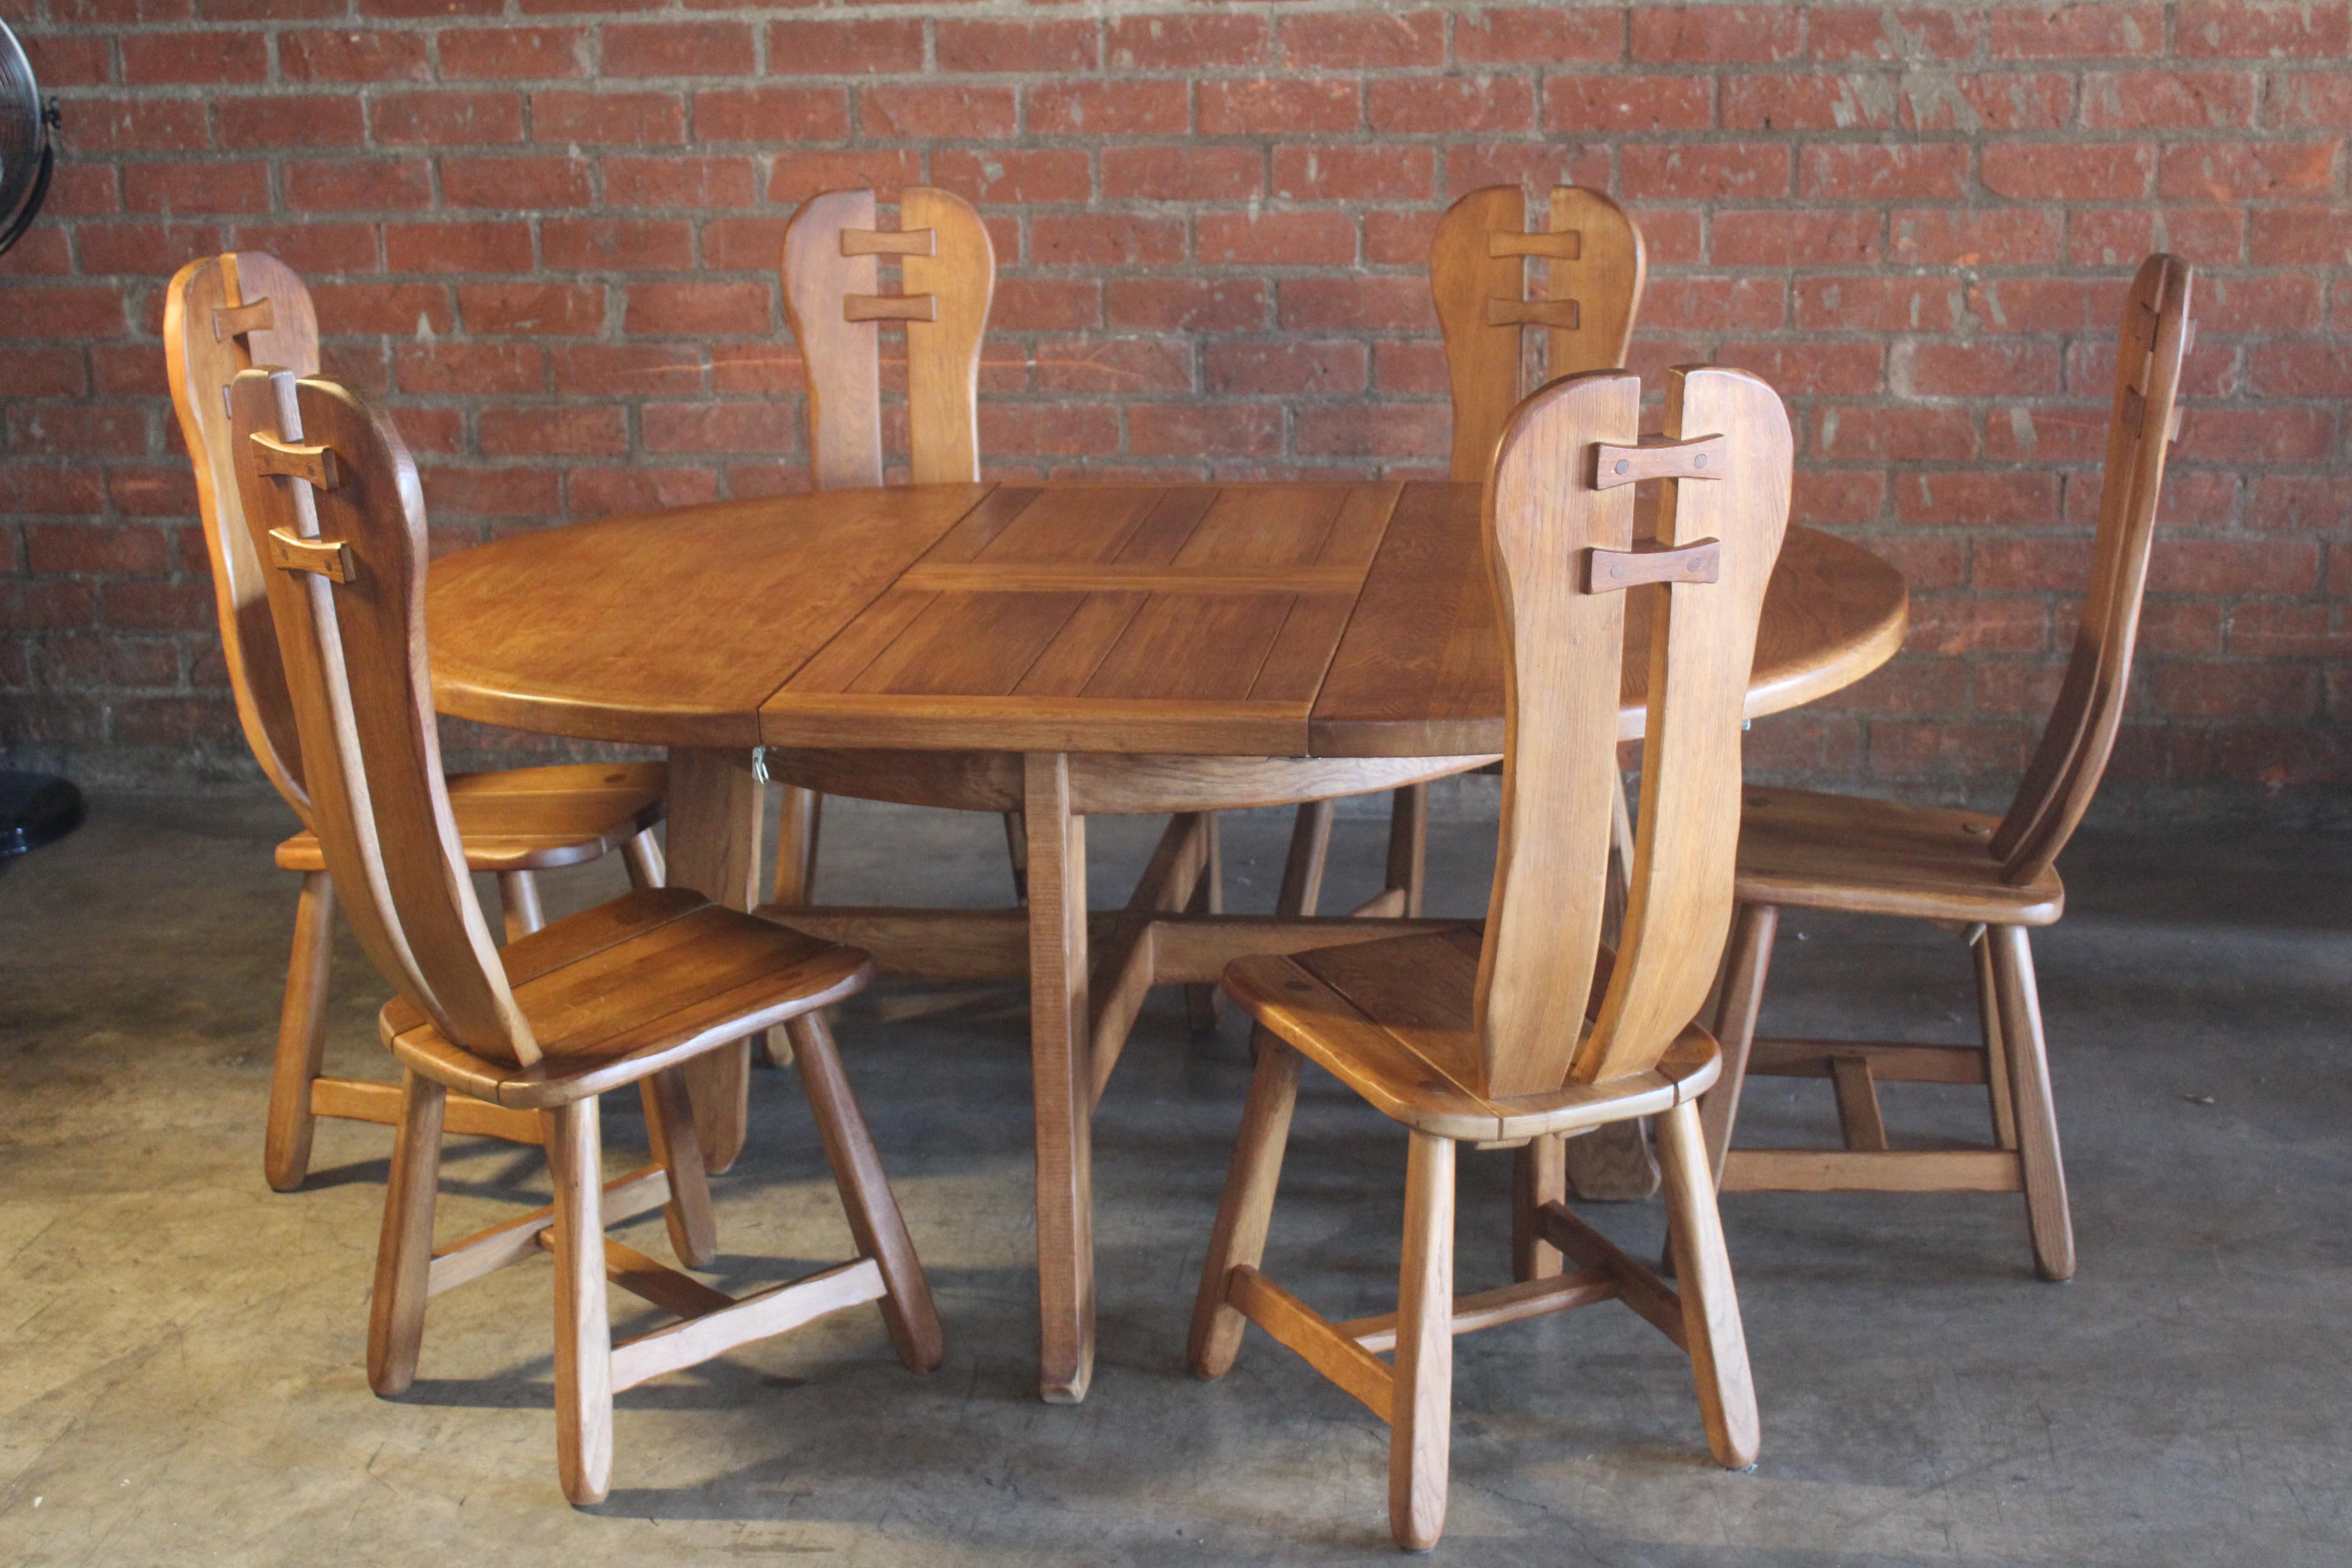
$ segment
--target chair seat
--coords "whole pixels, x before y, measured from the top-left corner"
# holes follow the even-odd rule
[[[1720,1064],[1714,1038],[1694,1023],[1653,1070],[1600,1083],[1571,1083],[1553,1091],[1497,1100],[1475,1092],[1474,996],[1483,934],[1476,926],[1458,930],[1235,961],[1223,971],[1223,985],[1253,1016],[1392,1119],[1426,1132],[1460,1141],[1493,1142],[1572,1131],[1666,1110],[1698,1095],[1715,1081]],[[1609,973],[1604,949],[1593,992],[1598,997]]]
[[[402,1064],[459,1092],[513,1108],[544,1108],[601,1093],[860,990],[872,973],[872,959],[862,950],[829,943],[719,906],[688,889],[640,889],[511,942],[499,951],[519,1006],[537,1037],[543,1058],[524,1068],[483,1058],[451,1041],[409,1000],[397,996],[382,1009],[379,1032]]]
[[[1736,893],[1741,902],[2007,925],[2039,926],[2054,922],[2063,911],[2063,888],[2053,868],[2021,888],[2007,884],[1989,847],[1999,820],[1985,814],[1811,792],[1751,787],[1744,791]]]
[[[452,805],[468,867],[477,871],[542,870],[593,859],[610,852],[662,819],[667,772],[662,763],[619,764],[580,764],[452,775],[447,780]],[[315,835],[306,830],[283,842],[275,852],[278,867],[307,873],[327,869],[322,849]]]

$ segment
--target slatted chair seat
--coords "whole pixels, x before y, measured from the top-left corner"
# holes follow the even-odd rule
[[[2021,886],[2005,880],[2008,868],[1989,848],[2000,819],[1986,814],[1795,790],[1750,787],[1745,791],[1736,894],[1741,903],[1837,910],[1866,914],[2030,926],[2051,925],[2063,913],[2063,887],[2054,868],[2044,867]]]
[[[499,950],[518,1004],[533,1024],[542,1058],[528,1067],[488,1063],[449,1040],[413,1001],[395,995],[380,1014],[379,1032],[400,1062],[475,1097],[518,1109],[542,1109],[598,1093],[855,992],[871,977],[872,963],[862,951],[828,943],[724,908],[686,889],[643,889],[555,922]]]
[[[583,863],[619,850],[662,820],[667,768],[660,763],[624,764],[579,764],[451,775],[448,780],[452,806],[467,867],[475,871],[505,873],[547,869]],[[304,873],[325,871],[325,854],[314,832],[304,830],[283,841],[275,851],[279,868]]]
[[[1598,1083],[1570,1082],[1550,1091],[1498,1099],[1477,1090],[1479,1054],[1475,1018],[1481,930],[1469,925],[1459,930],[1234,962],[1223,974],[1226,990],[1255,1017],[1382,1112],[1404,1125],[1458,1142],[1516,1142],[1531,1137],[1570,1134],[1633,1117],[1664,1113],[1696,1097],[1714,1083],[1721,1062],[1713,1037],[1695,1025],[1685,1029],[1653,1069]],[[1612,969],[1605,947],[1596,962],[1596,1006]]]

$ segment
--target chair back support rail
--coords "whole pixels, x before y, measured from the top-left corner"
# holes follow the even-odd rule
[[[1637,434],[1641,380],[1619,370],[1588,373],[1549,383],[1504,432],[1486,488],[1486,541],[1506,654],[1506,753],[1498,857],[1477,981],[1475,1028],[1484,1093],[1501,1099],[1643,1072],[1654,1067],[1700,1009],[1730,920],[1740,805],[1740,721],[1762,599],[1786,529],[1793,453],[1786,411],[1771,387],[1745,371],[1685,366],[1670,372],[1664,438],[1644,444]],[[1623,930],[1597,1012],[1586,1022],[1598,965],[1616,771],[1617,686],[1628,592],[1655,595],[1641,803]],[[1634,544],[1634,477],[1666,478],[1654,542]]]
[[[270,616],[263,563],[245,522],[232,446],[227,391],[237,372],[257,365],[283,367],[299,377],[320,371],[319,333],[311,300],[300,279],[280,260],[262,251],[202,257],[181,268],[168,286],[163,329],[170,390],[195,479],[199,510],[213,574],[226,664],[241,726],[262,771],[307,826],[310,815],[292,704]]]
[[[232,446],[246,524],[265,577],[306,769],[313,823],[347,919],[378,968],[454,1042],[487,1059],[529,1067],[541,1057],[532,1031],[518,1007],[468,878],[443,773],[425,648],[423,595],[427,558],[425,510],[414,463],[391,424],[334,381],[250,369],[231,383]]]
[[[878,325],[886,321],[904,323],[908,346],[910,477],[914,483],[969,483],[978,479],[977,385],[980,353],[993,290],[994,258],[986,228],[971,206],[949,192],[917,185],[899,193],[898,231],[877,229],[877,198],[871,189],[824,193],[803,203],[786,229],[781,267],[786,313],[806,368],[812,482],[817,489],[879,485],[885,481]],[[900,294],[879,293],[879,262],[895,259],[903,279]]]
[[[1431,282],[1446,352],[1454,420],[1450,475],[1461,483],[1483,481],[1495,445],[1521,398],[1524,329],[1544,328],[1548,338],[1548,378],[1622,366],[1646,274],[1642,235],[1629,214],[1601,192],[1575,186],[1556,187],[1549,195],[1548,229],[1526,232],[1526,196],[1517,184],[1486,186],[1459,198],[1442,217],[1432,245]],[[1541,296],[1528,290],[1526,274],[1530,258],[1546,264]]]
[[[1990,846],[2011,886],[2028,886],[2050,868],[2090,804],[2114,745],[2124,707],[2168,446],[2177,430],[2180,366],[2194,331],[2190,310],[2191,267],[2177,256],[2158,253],[2143,263],[2134,280],[2123,312],[2091,578],[2066,674],[2049,722]]]

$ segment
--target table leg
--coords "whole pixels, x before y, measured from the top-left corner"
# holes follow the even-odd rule
[[[1077,1403],[1087,1392],[1093,1362],[1094,1287],[1090,1171],[1090,1059],[1085,819],[1072,813],[1067,756],[1040,753],[1024,756],[1024,813],[1027,834],[1029,937],[1041,1344],[1040,1393],[1048,1403]]]
[[[668,757],[667,873],[669,886],[689,888],[729,908],[747,910],[756,904],[763,789],[751,774],[745,753],[715,749],[673,749]],[[684,1067],[707,1168],[713,1173],[726,1171],[740,1154],[748,1130],[749,1040],[702,1055]]]

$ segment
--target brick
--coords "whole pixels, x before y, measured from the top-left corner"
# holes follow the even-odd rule
[[[1706,200],[1730,197],[1751,199],[1789,194],[1792,156],[1787,144],[1775,142],[1740,143],[1706,142],[1676,144],[1636,143],[1620,151],[1621,187],[1628,200]]]
[[[601,330],[604,313],[604,291],[600,285],[530,282],[460,285],[457,289],[458,307],[468,332],[488,334],[594,335]]]
[[[1857,265],[1877,260],[1880,251],[1880,218],[1873,212],[1805,212],[1764,210],[1727,212],[1715,216],[1712,226],[1711,259],[1722,265],[1827,267]]]
[[[399,390],[409,395],[489,396],[535,393],[545,390],[546,372],[543,352],[533,345],[440,342],[398,345],[393,354]]]
[[[2272,476],[2262,479],[2253,488],[2247,508],[2247,527],[2302,533],[2342,531],[2352,526],[2352,489],[2332,477]],[[2348,552],[2339,550],[2332,551],[2335,564],[2340,567]]]
[[[67,149],[86,152],[167,152],[197,150],[208,145],[209,136],[205,103],[194,100],[76,99],[72,115],[60,129],[60,140]]]
[[[2147,195],[2156,162],[2154,146],[2142,142],[2110,144],[2065,144],[2043,142],[1999,142],[1981,149],[1979,175],[1986,189],[1995,195],[2028,200],[2101,201],[2141,198]]]
[[[2245,213],[2237,207],[2078,209],[2071,216],[2068,239],[2068,260],[2076,266],[2132,266],[2156,249],[2172,250],[2204,267],[2237,265],[2244,253]]]
[[[773,287],[766,283],[679,282],[635,284],[628,289],[624,330],[634,334],[656,335],[701,334],[763,334],[772,330]]]
[[[386,268],[397,272],[527,272],[531,267],[531,238],[528,225],[508,222],[386,224],[383,229]]]
[[[751,394],[772,397],[802,395],[806,389],[805,366],[797,353],[781,342],[761,342],[714,345],[711,353],[711,385],[720,394]]]
[[[1948,472],[1918,472],[1895,475],[1894,487],[1895,514],[1901,522],[1929,526],[2050,527],[2060,518],[2060,477],[2054,473],[1964,470]]]
[[[1283,414],[1281,408],[1264,405],[1182,403],[1179,404],[1131,404],[1127,407],[1128,450],[1135,455],[1155,457],[1268,457],[1280,455],[1283,443]]]
[[[2150,664],[2142,674],[2142,683],[2158,711],[2179,718],[2251,719],[2300,719],[2316,714],[2319,687],[2318,671],[2311,666],[2275,663],[2217,663],[2167,661]]]
[[[688,208],[698,211],[724,210],[750,205],[754,199],[758,171],[750,157],[673,157],[642,158],[607,154],[603,161],[605,205],[614,208]]]
[[[103,86],[115,81],[114,57],[107,37],[40,33],[23,30],[20,20],[17,39],[26,55],[37,82],[46,88]]]
[[[1811,9],[1806,16],[1810,57],[1822,61],[1920,64],[1967,58],[1974,53],[1981,28],[1981,16],[1970,12],[1930,6],[1886,7],[1841,5]]]
[[[766,87],[708,89],[693,94],[695,139],[705,142],[805,142],[845,140],[850,131],[846,91],[837,88]]]
[[[1550,77],[1544,84],[1544,124],[1549,130],[1579,132],[1614,131],[1640,132],[1708,129],[1714,124],[1714,88],[1711,79],[1698,76],[1570,75]]]
[[[278,41],[280,77],[289,83],[305,85],[428,80],[433,76],[427,34],[375,30],[357,31],[341,27],[280,31]]]
[[[1110,267],[1164,266],[1181,262],[1184,256],[1184,226],[1181,219],[1146,217],[1117,214],[1086,213],[1082,214],[1039,214],[1031,219],[1031,263],[1042,267]]]
[[[1061,403],[1006,404],[982,404],[979,412],[980,443],[982,452],[1013,456],[1034,455],[1081,455],[1116,450],[1118,437],[1117,410],[1107,405]]]
[[[110,522],[105,524],[32,524],[25,528],[25,553],[28,571],[35,574],[159,575],[168,571],[172,554],[165,533],[158,528]]]
[[[2158,194],[2167,200],[2210,201],[2322,199],[2335,188],[2341,142],[2292,142],[2267,139],[2260,143],[2200,142],[2166,148],[2158,176]]]
[[[110,338],[121,334],[127,328],[122,290],[113,286],[79,284],[17,288],[8,290],[12,335],[31,339]]]
[[[2203,130],[2252,127],[2259,79],[2248,71],[2148,71],[2085,74],[2082,86],[2083,123],[2089,128],[2133,130],[2181,129]]]
[[[1367,122],[1373,132],[1392,134],[1430,134],[1458,135],[1532,131],[1537,123],[1533,86],[1525,79],[1514,77],[1376,78],[1368,87]]]
[[[1106,66],[1114,71],[1245,68],[1272,63],[1271,35],[1267,21],[1260,16],[1212,14],[1115,16],[1106,21]]]
[[[64,229],[53,226],[25,236],[11,247],[5,260],[0,260],[0,276],[63,278],[75,269]]]
[[[446,285],[416,283],[323,283],[312,285],[311,293],[323,334],[329,337],[355,333],[421,335],[420,328],[446,334],[456,323]]]
[[[1268,135],[1355,132],[1360,123],[1360,83],[1352,79],[1264,78],[1234,79],[1211,79],[1197,85],[1199,129],[1202,135]]]
[[[1454,27],[1454,58],[1464,64],[1542,65],[1578,62],[1607,63],[1622,59],[1625,50],[1625,13],[1615,7],[1565,7],[1483,11],[1458,15]]]
[[[2010,132],[2053,131],[2070,128],[2074,118],[2075,83],[2070,76],[2054,73],[1938,74],[1922,72],[1904,79],[1903,123],[1916,131]]]
[[[20,455],[75,454],[89,457],[139,457],[150,450],[147,409],[135,404],[28,401],[13,403],[5,409],[5,425],[8,447]]]
[[[564,491],[568,509],[574,517],[595,519],[702,503],[719,499],[718,477],[708,468],[631,467],[625,468],[572,468],[564,473]]]
[[[455,208],[539,209],[587,205],[592,196],[591,165],[584,160],[562,157],[493,156],[489,157],[448,156],[440,161],[444,205]]]
[[[424,468],[420,473],[429,514],[437,521],[452,518],[546,518],[561,510],[561,483],[556,473],[541,466],[484,468],[438,464]]]
[[[1265,191],[1264,155],[1257,148],[1178,144],[1107,147],[1101,153],[1102,195],[1108,200],[1239,202],[1259,195]]]
[[[1879,74],[1734,75],[1724,82],[1722,118],[1726,129],[1812,130],[1887,130],[1901,122],[1904,103],[1901,79]]]
[[[1076,71],[1096,69],[1100,62],[1097,24],[1090,20],[1028,22],[942,20],[937,24],[935,39],[939,69],[945,71],[1003,73]]]
[[[2322,280],[2307,276],[2218,278],[2205,280],[2195,300],[2199,329],[2222,334],[2272,334],[2313,331],[2319,328],[2324,296]]]
[[[1726,342],[1709,358],[1713,362],[1753,371],[1785,397],[1828,396],[1866,396],[1884,391],[1884,349],[1876,342]]]
[[[1156,393],[1191,393],[1195,389],[1191,342],[1180,336],[1087,337],[1041,340],[1033,350],[1039,391],[1098,392],[1128,395]]]
[[[2249,389],[2259,396],[2297,398],[2352,399],[2352,347],[2331,341],[2313,342],[2257,342],[2248,350]]]
[[[215,107],[215,130],[220,146],[231,149],[261,148],[358,147],[367,140],[366,121],[362,104],[356,97],[340,94],[330,96],[310,95],[296,100],[280,95],[216,100]]]
[[[268,212],[270,205],[268,165],[260,163],[138,163],[123,169],[122,199],[125,211],[185,214],[245,214]]]
[[[288,205],[300,212],[340,212],[419,210],[433,205],[431,166],[425,160],[393,158],[291,162],[285,165],[284,177]]]
[[[1889,259],[1903,265],[2007,267],[2054,264],[2060,257],[2061,213],[2042,208],[2010,207],[2006,208],[1896,210],[1889,217]],[[2086,214],[2073,215],[2078,226]]]
[[[2103,461],[2108,413],[2105,404],[2068,407],[2033,406],[2013,404],[1986,412],[1984,454],[1990,460],[2071,464],[2088,468]],[[2068,491],[2068,520],[2080,522],[2080,486]],[[2095,505],[2089,521],[2095,523]]]
[[[1108,81],[1046,81],[1026,87],[1027,127],[1031,135],[1118,136],[1181,134],[1189,128],[1191,117],[1189,91],[1183,81],[1143,79]],[[1220,84],[1213,81],[1201,84],[1204,91]]]
[[[1979,340],[1961,342],[1924,341],[1898,344],[1895,352],[1893,387],[1898,392],[1923,397],[2048,397],[2062,387],[2062,369],[2057,346],[2046,342]]]
[[[624,272],[682,269],[693,266],[693,230],[685,220],[637,220],[609,218],[543,219],[540,235],[544,265],[552,268]]]
[[[2272,76],[2265,95],[2265,121],[2269,126],[2294,129],[2340,130],[2352,122],[2352,74],[2341,71],[2296,71]]]
[[[374,95],[367,110],[373,142],[378,144],[417,144],[438,148],[519,142],[523,140],[521,99],[512,92],[471,92],[443,90]]]
[[[1355,277],[1285,279],[1278,287],[1280,325],[1288,331],[1429,331],[1436,322],[1425,278]]]
[[[1813,447],[1825,458],[1843,461],[1867,458],[1921,461],[1965,460],[1977,456],[1976,430],[1969,416],[1961,410],[1937,407],[1863,405],[1828,408],[1820,413]]]
[[[2336,626],[2335,607],[2326,604],[2280,604],[2249,603],[2236,605],[2231,609],[2228,637],[2229,651],[2236,655],[2264,658],[2344,658],[2352,654],[2352,628]]]
[[[1801,12],[1791,6],[1655,6],[1633,8],[1630,35],[1630,58],[1635,61],[1715,64],[1736,62],[1762,63],[1794,59],[1801,52]]]
[[[1346,395],[1363,391],[1368,384],[1368,357],[1364,344],[1352,340],[1305,340],[1267,342],[1221,341],[1206,344],[1202,366],[1205,391],[1217,395]]]
[[[1562,183],[1605,186],[1609,173],[1608,149],[1513,140],[1459,143],[1445,147],[1442,195],[1452,199],[1491,184],[1518,184],[1525,189],[1543,190]],[[1645,214],[1645,236],[1671,223],[1671,218],[1650,219]],[[1665,253],[1654,245],[1653,259],[1665,260]]]
[[[1010,87],[894,85],[860,88],[858,94],[860,125],[868,136],[963,141],[1008,138],[1015,134],[1015,93]]]
[[[2184,416],[2181,436],[2174,449],[2179,458],[2192,462],[2221,462],[2254,465],[2316,465],[2336,457],[2336,422],[2334,408],[2227,409],[2190,406]]]
[[[2339,0],[2289,4],[2248,3],[2244,0],[2183,0],[2177,16],[2176,49],[2184,58],[2205,57],[2331,59],[2340,62],[2352,49],[2352,8]]]
[[[9,393],[11,396],[79,396],[88,392],[89,379],[83,351],[79,347],[61,346],[49,348],[16,348],[9,355]]]
[[[487,456],[508,456],[537,458],[547,456],[623,456],[628,451],[627,416],[625,409],[572,404],[555,406],[491,407],[482,410],[477,422],[481,450]]]
[[[766,47],[771,76],[911,74],[923,69],[923,27],[919,18],[846,21],[781,20],[769,24]]]
[[[827,153],[777,154],[772,158],[767,199],[772,203],[795,203],[824,191],[871,185],[883,202],[894,201],[898,189],[921,183],[920,155],[909,150],[872,149]]]
[[[1233,333],[1262,330],[1266,324],[1271,297],[1265,282],[1253,279],[1217,279],[1111,278],[1104,287],[1104,320],[1116,330]]]
[[[1444,57],[1446,16],[1439,11],[1402,12],[1381,11],[1285,16],[1279,30],[1285,63],[1294,68],[1388,68],[1440,64]]]
[[[700,394],[704,389],[703,350],[690,344],[599,343],[558,348],[551,356],[553,387],[557,394],[583,396],[670,396]]]
[[[1202,265],[1292,266],[1349,266],[1356,258],[1356,227],[1346,214],[1320,211],[1286,212],[1264,210],[1244,214],[1202,214],[1194,221],[1194,256]],[[1419,253],[1426,257],[1425,240]]]
[[[1295,443],[1301,456],[1392,458],[1438,458],[1447,450],[1451,438],[1451,409],[1444,404],[1375,403],[1302,405],[1296,413]]]
[[[2037,598],[2012,598],[1979,595],[1937,595],[1914,597],[1905,650],[1951,658],[1986,652],[2015,654],[2044,652],[2049,644],[2050,612],[2046,602]]]
[[[606,24],[601,30],[601,74],[607,77],[641,78],[697,77],[751,74],[755,68],[756,41],[751,26],[728,21]]]
[[[441,74],[445,79],[509,79],[578,78],[585,75],[585,30],[578,27],[457,28],[441,32],[436,41]]]
[[[1786,324],[1786,289],[1780,280],[1750,277],[1705,277],[1676,275],[1651,278],[1645,288],[1640,316],[1643,328],[1659,330],[1771,331]]]
[[[100,585],[100,612],[105,626],[130,630],[204,630],[214,626],[214,606],[209,586],[202,584],[114,580]]]
[[[1969,149],[1952,144],[1870,146],[1840,145],[1807,147],[1803,152],[1799,195],[1817,199],[1858,201],[1966,199],[1969,184]]]
[[[1277,145],[1273,152],[1273,193],[1282,199],[1356,202],[1428,199],[1436,194],[1434,152],[1427,146],[1367,143],[1330,145]]]
[[[2164,16],[2159,5],[2093,3],[2058,5],[2035,5],[1995,6],[1988,16],[1988,47],[1994,58],[2085,58],[2137,57],[2161,54],[2164,43]]]
[[[259,83],[269,76],[267,37],[256,30],[158,34],[127,34],[120,38],[123,82],[132,85],[197,84],[207,86]]]
[[[85,223],[78,226],[75,241],[79,270],[86,276],[115,274],[153,275],[159,258],[217,253],[222,247],[221,230],[210,225],[120,222],[102,224]],[[18,381],[12,353],[8,390],[11,395],[31,395],[33,390]]]
[[[931,154],[931,183],[979,204],[1034,205],[1084,203],[1093,192],[1093,174],[1087,153],[1076,149],[992,150],[984,153],[948,149]],[[1001,247],[1001,254],[1009,258],[1011,247]]]
[[[1000,278],[991,312],[991,328],[1003,331],[1077,331],[1100,326],[1104,323],[1103,284],[1095,279]],[[1129,320],[1121,324],[1157,329],[1154,322]]]
[[[2352,262],[2352,212],[2338,206],[2311,206],[2254,211],[2250,216],[2249,258],[2256,266],[2343,266]]]
[[[603,143],[640,147],[679,143],[685,141],[685,110],[680,94],[550,89],[532,93],[530,99],[532,140],[543,142]]]

